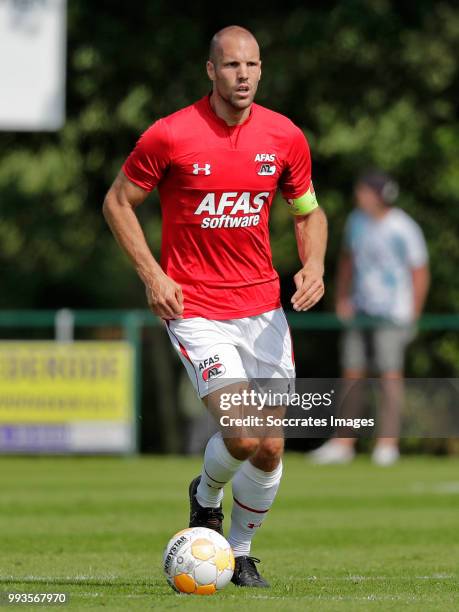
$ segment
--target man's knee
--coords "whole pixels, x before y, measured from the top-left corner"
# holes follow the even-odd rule
[[[284,440],[281,438],[263,438],[260,443],[257,452],[257,454],[265,456],[267,458],[280,458],[282,455],[284,447]]]
[[[245,460],[252,456],[252,463],[257,467],[265,471],[271,471],[275,469],[279,463],[283,453],[284,447],[284,440],[281,438],[258,438],[248,437],[246,438],[231,438],[225,439],[225,445],[232,456],[238,459]]]
[[[237,459],[244,460],[250,457],[256,453],[260,446],[260,438],[246,437],[248,438],[229,438],[225,439],[225,444],[229,452],[233,457]]]
[[[280,438],[263,438],[260,443],[258,448],[251,460],[254,466],[264,471],[269,472],[275,470],[280,463],[284,447],[284,440]]]

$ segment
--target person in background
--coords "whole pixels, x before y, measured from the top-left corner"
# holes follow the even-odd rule
[[[346,221],[344,242],[339,261],[337,282],[336,309],[337,316],[348,324],[342,338],[341,354],[343,377],[348,380],[359,380],[370,374],[381,376],[382,403],[380,407],[379,432],[372,456],[374,463],[384,466],[393,464],[399,457],[398,439],[401,403],[403,395],[403,374],[405,350],[415,334],[415,324],[423,309],[429,286],[428,254],[422,230],[408,214],[394,206],[399,190],[397,183],[381,170],[373,170],[360,175],[355,184],[356,207]],[[319,464],[346,463],[354,459],[356,438],[350,437],[334,437],[311,454],[312,461]],[[359,315],[369,316],[370,327],[364,328],[352,325],[352,320]]]

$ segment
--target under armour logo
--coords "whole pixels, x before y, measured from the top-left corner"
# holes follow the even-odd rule
[[[193,173],[194,175],[198,175],[199,173],[203,173],[206,175],[210,175],[211,173],[211,166],[209,163],[205,163],[204,166],[200,167],[198,163],[194,163],[193,166]]]
[[[247,527],[251,529],[257,528],[261,526],[261,523],[256,524],[254,523],[249,523],[248,522]]]

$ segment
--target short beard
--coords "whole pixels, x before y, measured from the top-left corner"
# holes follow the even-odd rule
[[[241,111],[249,107],[253,102],[255,95],[255,94],[246,100],[241,100],[242,106],[238,104],[233,100],[232,100],[230,95],[228,96],[223,95],[219,90],[218,92],[220,96],[223,100],[224,100],[226,104],[236,111]]]

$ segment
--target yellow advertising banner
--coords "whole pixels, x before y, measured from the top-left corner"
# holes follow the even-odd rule
[[[27,342],[3,341],[0,345],[0,424],[21,424],[33,423],[44,424],[101,421],[124,423],[133,421],[134,416],[133,393],[134,356],[132,347],[126,342],[79,341],[71,343],[32,341]]]

